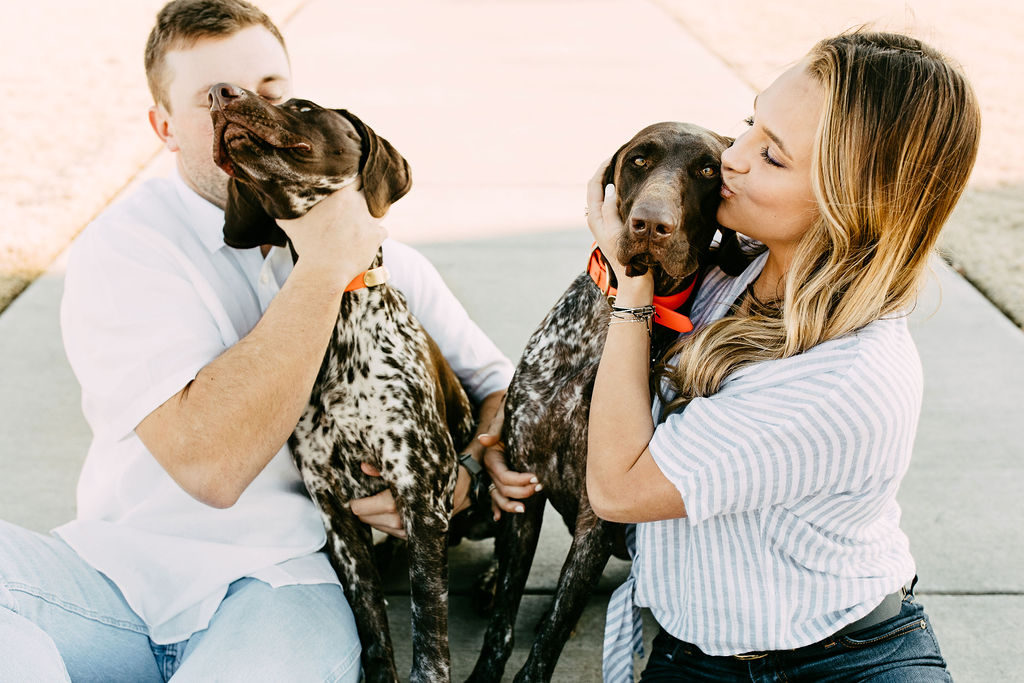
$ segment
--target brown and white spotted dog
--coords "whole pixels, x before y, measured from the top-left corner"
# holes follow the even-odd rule
[[[515,681],[549,681],[558,658],[612,552],[628,560],[622,540],[623,526],[599,520],[588,503],[585,482],[588,417],[592,391],[606,336],[610,307],[607,297],[587,272],[577,277],[529,339],[507,394],[503,434],[509,468],[536,473],[544,489],[525,501],[525,514],[503,515],[497,538],[498,571],[494,609],[471,681],[500,681],[513,645],[514,623],[539,537],[545,501],[553,504],[574,537],[562,570],[552,606],[540,626],[530,653]],[[625,229],[618,242],[618,257],[631,275],[653,271],[657,297],[668,297],[691,287],[710,258],[720,186],[720,156],[731,140],[694,125],[681,123],[658,123],[642,130],[615,153],[603,180],[616,186],[619,214]],[[654,359],[678,333],[656,325],[651,345]],[[719,254],[733,253],[735,236],[725,230]]]
[[[307,489],[320,508],[328,535],[327,550],[353,610],[363,648],[362,660],[366,681],[398,681],[379,575],[373,559],[371,532],[350,512],[349,501],[391,488],[404,521],[408,537],[413,629],[413,681],[449,681],[447,536],[457,469],[456,455],[473,436],[472,408],[464,390],[437,347],[409,310],[402,294],[385,283],[344,293],[339,318],[306,410],[289,442]],[[220,83],[209,90],[215,133],[214,160],[231,176],[224,231],[226,244],[239,248],[288,243],[274,218],[297,218],[330,193],[360,177],[370,213],[379,217],[411,187],[408,164],[394,148],[348,111],[325,109],[311,102],[293,99],[275,107],[249,91]],[[379,469],[383,478],[365,476],[359,463],[367,461]],[[373,266],[382,265],[380,252]]]

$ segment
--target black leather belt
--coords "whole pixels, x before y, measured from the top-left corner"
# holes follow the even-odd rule
[[[837,631],[833,637],[837,637],[863,630],[897,616],[901,609],[903,600],[909,591],[904,585],[899,590],[885,597],[879,605],[866,615]]]
[[[899,590],[885,597],[879,605],[866,615],[842,628],[830,637],[836,638],[869,628],[894,617],[900,613],[904,597],[912,591],[917,579],[916,575],[910,587],[901,586]],[[765,657],[771,652],[753,652],[744,654],[732,655],[733,658],[741,660],[753,660]]]

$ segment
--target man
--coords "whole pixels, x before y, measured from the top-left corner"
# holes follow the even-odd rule
[[[285,444],[304,408],[337,317],[343,286],[368,265],[382,242],[393,279],[477,402],[482,426],[500,426],[498,407],[512,367],[469,318],[425,259],[410,248],[384,239],[385,231],[369,213],[360,191],[350,187],[329,196],[303,218],[280,223],[302,257],[294,267],[285,249],[231,250],[221,239],[227,178],[214,164],[207,90],[217,82],[232,82],[277,103],[291,96],[290,65],[280,33],[262,12],[241,0],[175,0],[162,9],[147,45],[146,70],[155,101],[149,122],[178,162],[175,177],[152,181],[99,216],[75,242],[69,263],[61,315],[65,347],[83,392],[83,410],[95,435],[78,485],[78,518],[46,537],[0,522],[0,681],[13,680],[216,680],[357,680],[360,649],[352,615],[324,552],[324,531]],[[495,506],[510,511],[532,490],[531,475],[509,472],[496,448],[484,459],[496,481]],[[389,492],[351,503],[353,511],[378,528],[401,536],[401,524]],[[469,474],[460,470],[455,509],[465,506]],[[483,439],[470,448],[477,460],[496,439]]]

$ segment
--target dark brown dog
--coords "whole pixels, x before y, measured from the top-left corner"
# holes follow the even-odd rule
[[[467,445],[473,434],[472,408],[462,386],[432,340],[409,311],[402,293],[384,283],[344,293],[338,321],[307,407],[289,442],[307,489],[321,510],[327,532],[327,551],[354,613],[362,646],[366,681],[398,681],[378,571],[373,560],[371,531],[350,512],[348,501],[391,489],[407,529],[413,622],[413,681],[449,681],[447,550],[450,512],[457,473],[456,453]],[[408,165],[393,147],[348,111],[324,109],[308,101],[293,99],[275,107],[254,94],[227,84],[218,84],[210,90],[216,161],[231,176],[225,220],[225,242],[239,248],[288,243],[274,219],[299,217],[330,193],[360,178],[370,213],[379,217],[411,187]],[[368,477],[361,471],[360,462],[372,463],[383,478]]]
[[[513,645],[513,627],[538,540],[545,502],[550,500],[574,536],[560,576],[552,608],[541,625],[527,661],[515,681],[549,681],[558,658],[624,528],[597,518],[588,502],[585,484],[588,417],[592,390],[605,339],[610,310],[608,299],[586,272],[573,282],[528,342],[508,393],[503,434],[509,468],[536,473],[544,489],[525,501],[525,513],[503,516],[496,543],[498,573],[494,609],[471,681],[500,681]],[[619,215],[624,224],[617,255],[631,276],[653,270],[657,296],[668,296],[688,288],[711,257],[711,242],[718,226],[715,219],[720,190],[720,156],[731,140],[699,127],[681,123],[660,123],[645,128],[615,153],[603,180],[617,187]],[[652,359],[676,336],[677,332],[655,327]],[[736,236],[725,230],[720,255],[732,247]],[[628,558],[620,542],[617,555]]]

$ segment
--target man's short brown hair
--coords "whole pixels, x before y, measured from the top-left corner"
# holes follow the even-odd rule
[[[148,38],[145,51],[145,69],[150,90],[155,102],[170,112],[170,104],[168,96],[165,56],[167,52],[178,49],[188,49],[202,39],[229,36],[249,26],[261,25],[271,32],[287,52],[283,37],[278,29],[264,12],[244,0],[171,0],[158,13],[156,22]]]

